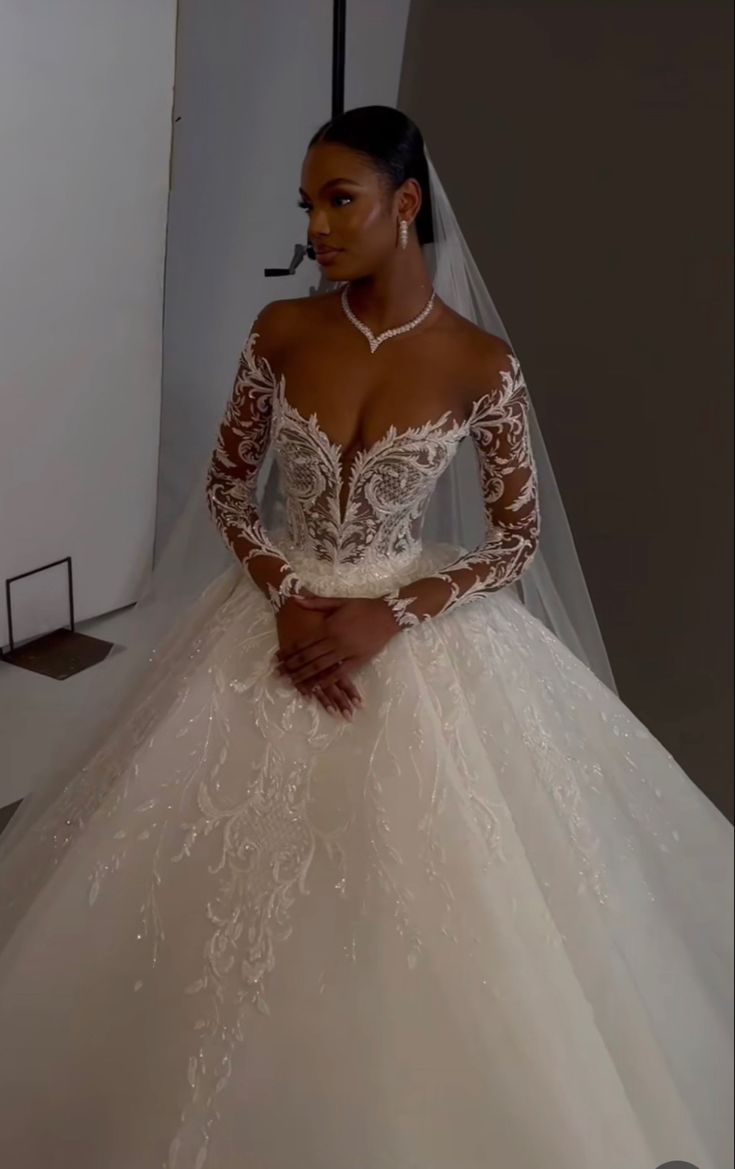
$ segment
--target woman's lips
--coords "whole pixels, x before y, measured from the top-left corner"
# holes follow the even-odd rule
[[[316,261],[322,265],[331,263],[340,253],[341,249],[325,249],[315,249]]]

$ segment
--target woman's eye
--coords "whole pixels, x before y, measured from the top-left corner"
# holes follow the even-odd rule
[[[347,205],[353,201],[353,197],[349,195],[337,195],[332,197],[332,205],[339,207]],[[301,198],[297,204],[304,211],[309,212],[313,209],[311,204]]]

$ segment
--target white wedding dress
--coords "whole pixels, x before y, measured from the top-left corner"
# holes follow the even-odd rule
[[[732,828],[637,718],[519,602],[510,586],[532,555],[537,525],[533,466],[523,425],[524,383],[515,358],[465,422],[447,416],[403,432],[392,429],[347,468],[315,418],[302,416],[254,348],[251,334],[212,463],[208,495],[214,519],[243,562],[257,552],[282,560],[283,588],[266,597],[239,567],[217,578],[179,623],[127,716],[19,846],[28,871],[3,897],[26,902],[0,957],[0,1163],[14,1169],[504,1169],[651,1169],[674,1159],[705,1169],[732,1169]],[[272,670],[277,641],[273,608],[302,586],[323,595],[390,595],[404,627],[355,678],[365,702],[351,722],[333,717]],[[479,553],[421,541],[421,518],[437,482],[466,436],[475,442],[496,524]],[[267,536],[255,511],[255,474],[271,439],[286,487],[288,526]],[[444,573],[442,613],[422,620],[410,582]]]

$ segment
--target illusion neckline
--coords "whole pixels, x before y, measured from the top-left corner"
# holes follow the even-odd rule
[[[420,424],[400,430],[392,423],[384,434],[367,447],[358,448],[348,466],[344,465],[344,445],[331,439],[319,422],[318,415],[313,411],[308,417],[287,398],[285,393],[286,379],[283,373],[276,382],[278,411],[292,417],[318,439],[321,446],[326,448],[332,457],[337,480],[336,503],[339,526],[343,527],[348,520],[356,483],[361,472],[370,459],[392,444],[405,439],[424,440],[441,428],[443,438],[460,440],[469,432],[476,411],[480,404],[491,397],[488,392],[474,402],[470,415],[461,421],[453,416],[451,425],[446,428],[446,419],[453,414],[450,407],[438,419],[430,419]],[[347,482],[347,493],[342,508],[342,492]]]
[[[406,438],[424,438],[444,425],[453,412],[450,406],[440,417],[398,430],[393,422],[381,436],[368,446],[358,448],[350,467],[353,467],[358,457],[366,457],[390,440],[397,441]],[[307,416],[287,398],[285,390],[285,374],[278,379],[278,398],[281,406],[309,428],[313,428],[327,446],[343,458],[345,446],[336,440],[331,439],[320,423],[317,413],[313,411]],[[463,420],[452,416],[452,424],[443,433],[448,436],[464,429],[469,429],[477,409],[483,402],[491,397],[488,392],[474,402],[469,416]]]
[[[267,358],[259,357],[252,352],[252,346],[259,335],[253,331],[248,338],[247,350],[250,362],[256,369],[260,364],[270,382],[276,400],[280,408],[284,408],[308,427],[312,428],[329,448],[340,455],[340,463],[344,450],[343,444],[331,439],[322,426],[314,410],[308,417],[286,397],[286,377],[284,373],[276,376]],[[370,446],[359,449],[355,456],[365,457],[390,440],[397,441],[404,438],[426,436],[441,426],[452,412],[451,406],[438,419],[430,419],[399,431],[394,424]],[[461,430],[469,432],[476,415],[488,402],[492,402],[493,394],[487,391],[473,401],[471,410],[466,418],[461,420],[453,418],[451,427],[444,432],[448,435],[452,435]]]

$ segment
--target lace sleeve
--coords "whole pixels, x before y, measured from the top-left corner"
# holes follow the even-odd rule
[[[248,570],[255,583],[268,597],[276,613],[289,596],[302,591],[298,579],[287,561],[272,543],[261,524],[256,495],[258,471],[269,445],[275,377],[267,360],[256,355],[254,348],[259,333],[252,331],[241,353],[233,390],[222,421],[207,475],[207,501],[210,513],[225,542]]]
[[[415,581],[384,596],[399,626],[410,626],[445,613],[457,605],[512,584],[530,563],[538,546],[540,527],[536,469],[530,443],[527,388],[518,360],[511,350],[507,348],[504,360],[493,379],[494,387],[474,404],[470,421],[470,433],[478,454],[486,519],[486,538],[479,547],[454,561],[438,574]]]

